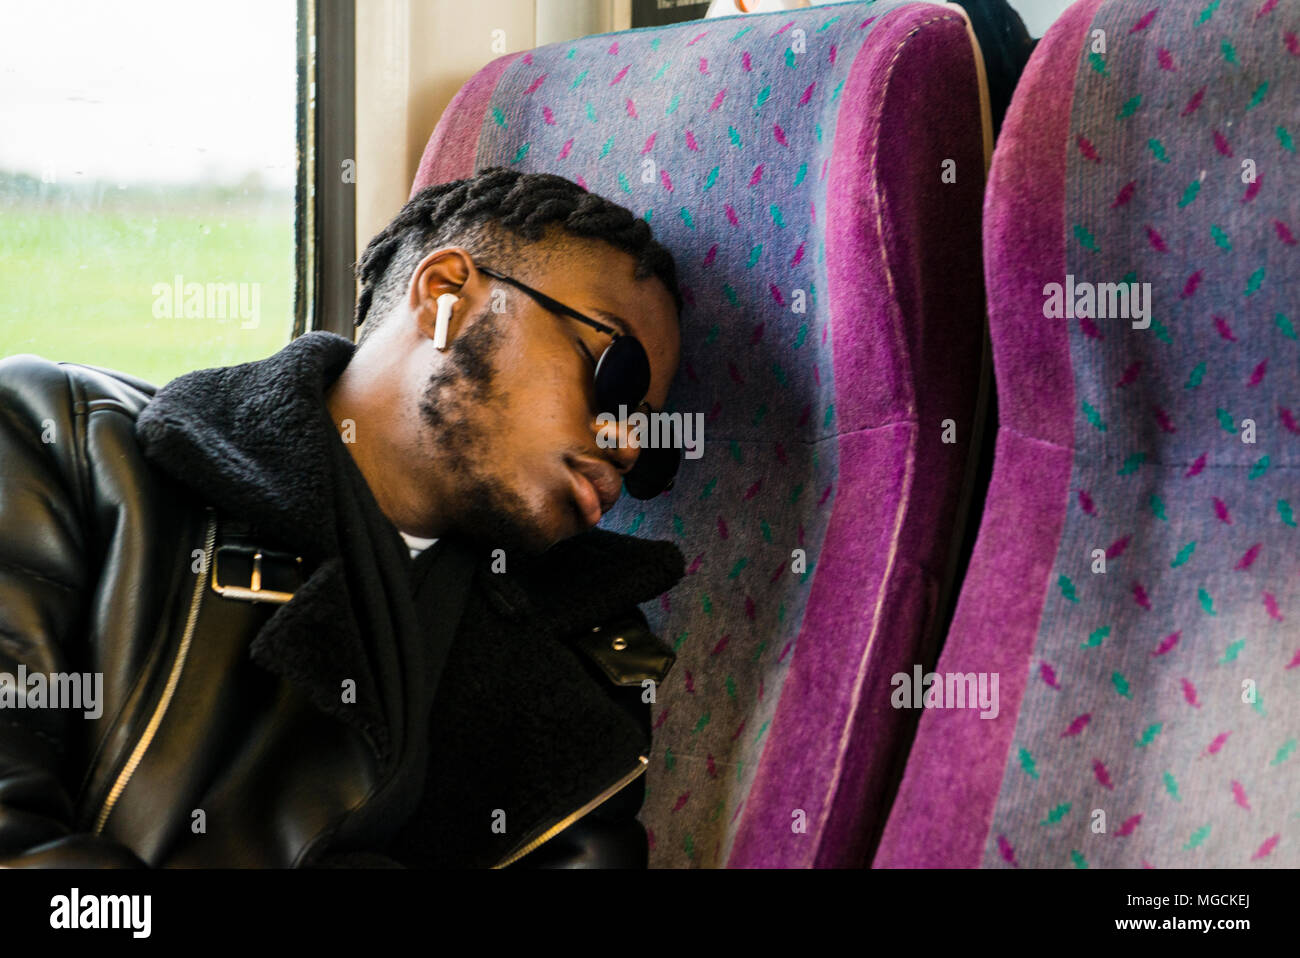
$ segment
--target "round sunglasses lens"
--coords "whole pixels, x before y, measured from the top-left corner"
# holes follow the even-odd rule
[[[629,495],[640,500],[652,499],[672,487],[681,459],[681,451],[675,448],[658,447],[641,449],[633,468],[624,477],[624,485]]]
[[[598,411],[618,414],[620,405],[628,406],[628,415],[635,411],[649,390],[651,376],[648,358],[642,345],[635,339],[629,336],[621,336],[612,342],[599,359],[595,374],[595,388]]]

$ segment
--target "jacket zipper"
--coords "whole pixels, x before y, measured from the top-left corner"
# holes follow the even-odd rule
[[[603,803],[628,785],[647,770],[649,758],[641,754],[637,767],[624,775],[617,781],[578,809],[571,812],[545,830],[539,835],[509,854],[492,868],[497,869],[506,867],[551,839],[596,807]]]
[[[94,828],[94,834],[101,834],[108,818],[151,743],[176,690],[192,638],[203,593],[206,576],[210,568],[216,533],[216,513],[210,508],[205,537],[204,560],[196,579],[185,629],[177,655],[160,699],[142,735],[113,784],[98,815]]]

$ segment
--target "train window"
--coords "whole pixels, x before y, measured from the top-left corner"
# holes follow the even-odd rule
[[[28,5],[0,36],[0,288],[0,355],[27,353],[118,369],[159,385],[190,369],[256,360],[272,354],[290,341],[294,312],[295,224],[296,4],[231,0],[216,6],[143,0],[122,6],[50,0]]]

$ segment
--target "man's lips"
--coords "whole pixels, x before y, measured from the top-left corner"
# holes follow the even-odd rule
[[[588,459],[572,459],[572,468],[575,474],[578,504],[591,525],[595,525],[620,497],[622,489],[622,478],[611,466]]]

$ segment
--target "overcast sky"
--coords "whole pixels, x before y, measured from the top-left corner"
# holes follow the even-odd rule
[[[39,174],[48,169],[62,182],[81,170],[83,176],[111,181],[236,181],[251,170],[259,170],[269,185],[291,188],[295,178],[295,0],[126,0],[110,3],[91,0],[0,0],[0,168]]]

